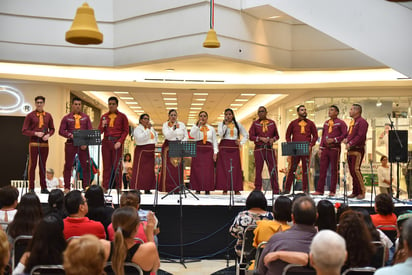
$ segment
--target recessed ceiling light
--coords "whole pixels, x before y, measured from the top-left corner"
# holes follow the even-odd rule
[[[198,98],[194,100],[198,101],[206,101],[206,99],[200,98]]]
[[[132,100],[135,98],[131,97],[119,97],[120,99],[125,100]]]
[[[176,93],[166,92],[162,92],[162,95],[176,95]]]
[[[139,103],[132,101],[126,101],[125,103],[129,105],[136,105]]]
[[[238,108],[231,108],[233,111],[238,110]]]
[[[199,112],[195,111],[189,111],[189,113],[192,113],[197,114]]]
[[[242,93],[241,96],[254,96],[257,94],[249,93]]]
[[[130,94],[128,92],[118,91],[114,91],[115,94]]]
[[[172,68],[168,68],[164,70],[168,72],[172,72],[175,70]]]
[[[179,108],[175,107],[166,107],[166,111],[167,110],[173,109],[176,110]]]
[[[276,19],[282,17],[280,15],[277,15],[273,16],[267,18],[269,19]]]
[[[249,100],[247,99],[235,99],[235,101],[241,102],[245,102]]]
[[[166,102],[163,104],[168,105],[177,105],[177,102]]]
[[[134,110],[135,113],[144,113],[144,110]]]
[[[140,109],[143,107],[139,106],[131,106],[128,108],[135,109]]]
[[[192,95],[198,96],[202,96],[206,95],[207,97],[208,93],[195,93]]]
[[[164,101],[172,101],[177,100],[177,98],[163,98]]]
[[[202,106],[205,104],[203,103],[191,103],[192,106]]]
[[[232,103],[230,106],[243,106],[243,104]]]
[[[194,110],[201,110],[201,108],[199,107],[192,107],[189,109]]]

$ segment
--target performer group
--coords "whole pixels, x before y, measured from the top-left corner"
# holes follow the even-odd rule
[[[272,189],[275,194],[281,193],[278,181],[277,157],[273,145],[280,139],[275,121],[267,118],[267,110],[263,105],[257,109],[258,120],[253,121],[248,132],[236,119],[232,109],[225,109],[224,120],[218,124],[217,131],[208,122],[208,114],[205,110],[199,113],[197,122],[191,127],[190,136],[196,144],[196,155],[191,158],[190,188],[200,194],[201,190],[208,194],[215,190],[222,190],[225,195],[229,190],[239,194],[243,189],[243,179],[240,154],[240,148],[248,139],[254,143],[255,179],[255,189],[262,190],[262,174],[264,163],[267,164]],[[98,128],[102,134],[103,184],[104,190],[121,188],[122,176],[126,187],[143,191],[149,195],[154,188],[166,192],[180,192],[183,177],[182,172],[183,158],[174,152],[177,145],[189,140],[189,135],[185,124],[178,120],[177,110],[173,109],[169,111],[167,121],[163,123],[162,132],[165,138],[161,153],[161,169],[157,180],[155,170],[155,146],[158,141],[158,134],[151,123],[149,114],[142,114],[139,119],[139,124],[133,131],[135,146],[132,165],[129,157],[123,160],[123,150],[124,142],[129,133],[129,125],[127,116],[118,110],[118,99],[111,96],[108,100],[108,112],[101,116]],[[346,145],[348,167],[353,180],[353,192],[347,197],[362,199],[366,196],[360,167],[364,155],[368,123],[362,116],[362,107],[358,104],[352,104],[350,111],[351,121],[348,128],[345,122],[338,118],[339,106],[331,105],[328,112],[329,119],[324,122],[319,148],[320,164],[320,177],[314,195],[323,195],[328,167],[331,167],[331,185],[328,196],[335,196],[338,179],[338,168],[342,142]],[[26,116],[21,133],[30,137],[29,148],[28,171],[29,190],[34,192],[34,174],[38,161],[41,189],[41,193],[48,193],[45,180],[46,162],[48,154],[48,141],[55,131],[52,115],[44,111],[45,98],[38,95],[35,99],[36,109]],[[92,162],[87,145],[74,146],[73,134],[75,130],[92,130],[92,124],[88,115],[82,112],[82,100],[75,96],[71,103],[71,111],[60,120],[59,135],[65,138],[65,163],[63,172],[65,193],[71,190],[70,181],[74,162],[77,154],[83,174],[82,182],[84,190],[91,183]],[[309,146],[308,155],[292,155],[288,163],[287,174],[283,193],[289,193],[295,180],[295,174],[300,161],[302,166],[302,188],[304,192],[309,192],[308,184],[310,163],[312,148],[318,140],[318,133],[315,123],[308,119],[305,105],[299,105],[296,110],[298,118],[290,122],[287,128],[285,138],[287,142],[304,142]],[[221,137],[219,144],[217,136]]]

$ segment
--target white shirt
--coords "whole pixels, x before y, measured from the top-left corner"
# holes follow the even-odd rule
[[[230,129],[226,126],[228,125],[224,125],[223,122],[219,122],[221,123],[218,123],[218,133],[221,138],[222,139],[237,140],[238,138],[238,132],[236,127],[234,127],[234,133],[233,138],[230,134]],[[242,137],[242,139],[240,141],[240,145],[243,145],[248,140],[249,136],[248,132],[245,129],[238,121],[237,123],[239,128],[240,134]]]
[[[210,125],[209,124],[205,124],[205,125],[208,129],[207,134],[207,141],[211,142],[213,146],[214,154],[217,154],[218,152],[218,146],[216,132],[214,128]],[[203,133],[197,125],[193,125],[190,132],[190,136],[194,138],[196,141],[203,140],[204,135]]]
[[[166,121],[163,125],[162,131],[165,138],[166,139],[170,141],[178,141],[176,140],[183,141],[187,141],[188,139],[188,135],[186,127],[184,123],[177,121],[175,124],[179,126],[174,129],[174,126],[169,127],[168,123],[170,122]]]
[[[46,177],[46,184],[48,189],[55,189],[59,188],[60,182],[59,184],[59,179],[58,179],[55,177],[54,176],[52,180],[48,180]]]
[[[378,183],[379,187],[390,188],[390,185],[384,182],[384,180],[390,181],[390,167],[384,168],[386,167],[380,166],[377,168],[378,178]]]
[[[143,125],[138,125],[134,130],[133,134],[135,141],[136,145],[143,145],[152,144],[156,144],[158,140],[158,135],[154,128],[155,127],[147,128],[145,129]],[[151,138],[151,133],[153,134],[153,138]]]

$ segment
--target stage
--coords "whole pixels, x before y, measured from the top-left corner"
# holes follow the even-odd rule
[[[234,252],[233,247],[236,240],[228,234],[228,230],[238,212],[245,210],[245,204],[249,191],[242,191],[242,195],[234,195],[234,204],[230,206],[230,195],[222,195],[222,191],[215,191],[208,195],[195,195],[200,199],[198,200],[190,194],[182,195],[183,234],[183,256],[186,258],[216,258],[225,259],[229,254],[232,259]],[[155,204],[155,193],[152,189],[152,195],[141,194],[141,209],[154,211],[159,221],[160,233],[158,236],[159,242],[159,252],[162,258],[180,258],[180,198],[179,194],[174,194],[161,198],[167,194],[159,192],[157,202]],[[350,208],[366,208],[369,212],[373,213],[374,197],[367,193],[365,199],[361,200],[355,199],[348,199]],[[407,209],[412,210],[412,201],[406,200],[395,201],[395,212],[399,213]],[[343,196],[338,192],[336,198],[329,198],[326,191],[325,196],[312,196],[316,202],[322,199],[327,199],[334,203],[343,203]],[[40,189],[35,189],[44,207],[47,203],[48,194],[40,194]],[[118,207],[118,196],[115,189],[111,193],[114,207]],[[271,209],[272,203],[272,195],[270,191],[265,194],[268,201],[268,209]],[[278,194],[274,196],[275,201],[278,196]]]

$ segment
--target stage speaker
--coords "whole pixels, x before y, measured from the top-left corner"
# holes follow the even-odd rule
[[[406,130],[390,130],[389,133],[389,162],[394,163],[399,162],[404,163],[408,162],[408,131]],[[399,141],[397,137],[397,136],[399,136]]]

